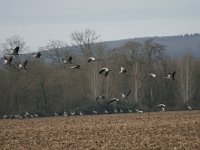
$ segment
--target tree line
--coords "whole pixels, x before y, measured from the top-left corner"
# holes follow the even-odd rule
[[[2,65],[0,69],[0,115],[27,112],[35,112],[46,115],[49,115],[55,112],[61,113],[64,111],[81,111],[85,113],[90,113],[94,110],[102,111],[104,110],[123,109],[125,110],[138,108],[147,111],[157,111],[156,105],[162,103],[167,105],[167,110],[179,110],[186,109],[188,104],[192,105],[196,110],[200,108],[200,91],[199,87],[200,81],[200,59],[195,57],[189,53],[176,58],[170,58],[167,54],[164,46],[154,42],[153,40],[148,40],[142,43],[130,41],[118,48],[108,49],[103,42],[99,42],[99,37],[93,30],[87,29],[82,32],[74,31],[71,35],[72,46],[69,46],[64,42],[56,40],[49,41],[46,46],[40,48],[40,50],[52,49],[49,51],[41,51],[42,54],[40,59],[33,59],[31,53],[17,56],[14,59],[13,66]],[[18,36],[9,37],[6,42],[2,44],[2,55],[7,55],[11,53],[10,49],[20,45],[20,51],[27,51],[26,43]],[[16,64],[21,63],[25,58],[28,59],[27,70],[14,67]],[[107,77],[99,75],[99,71],[102,67],[106,67],[111,70]],[[176,71],[175,80],[170,80],[166,78],[169,72]],[[108,105],[107,101],[114,97],[119,98],[121,103],[113,103]],[[63,59],[71,56],[73,59],[72,64],[63,63]],[[122,100],[121,93],[125,93],[131,90],[131,93],[128,98]],[[88,64],[88,58],[92,56],[99,60]],[[127,72],[123,74],[119,74],[121,66],[126,68]],[[72,65],[81,65],[80,69],[68,69]],[[97,96],[104,96],[106,100],[97,100]],[[151,73],[156,74],[156,79],[149,75]],[[47,58],[52,61],[46,61]]]

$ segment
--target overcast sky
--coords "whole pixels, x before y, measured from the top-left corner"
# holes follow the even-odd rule
[[[36,51],[40,46],[44,46],[50,40],[61,40],[70,43],[70,34],[74,31],[84,31],[85,27],[94,30],[100,37],[101,41],[116,40],[138,37],[151,36],[157,36],[174,35],[188,33],[195,33],[200,32],[200,0],[0,0],[0,43],[5,42],[5,39],[13,35],[18,35],[23,38],[32,51]]]

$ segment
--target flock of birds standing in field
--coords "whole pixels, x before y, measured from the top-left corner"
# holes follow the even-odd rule
[[[12,53],[7,56],[4,56],[4,64],[9,66],[13,66],[12,62],[14,57],[21,54],[19,54],[20,47],[18,46],[15,48],[14,48]],[[17,64],[13,65],[19,69],[28,69],[27,67],[28,61],[26,58],[25,61],[16,65]],[[100,69],[99,72],[100,75],[104,74],[105,77],[107,77],[110,71],[110,69],[106,67],[104,67]],[[119,104],[121,100],[118,98],[114,98],[116,97],[112,98],[108,101],[107,100],[107,104],[115,103]],[[70,64],[72,64],[72,60],[73,60],[72,56],[67,57],[69,58],[62,58],[63,63]],[[176,72],[175,70],[173,73],[168,72],[170,73],[164,78],[168,79],[175,80],[175,76]],[[121,93],[121,98],[123,99],[127,99],[131,92],[131,90],[130,90],[125,94]],[[38,53],[33,53],[33,58],[38,58],[38,59],[42,56],[41,52],[36,52]],[[164,104],[159,104],[156,106],[161,108],[161,111],[165,111],[165,108],[168,107]],[[94,57],[89,57],[88,59],[88,63],[97,61],[98,59]],[[79,65],[69,66],[70,69],[81,69],[81,66]],[[38,115],[36,114],[30,115],[26,112],[24,116],[25,118],[28,117],[37,117]],[[106,97],[104,96],[97,96],[96,98],[97,102],[99,100],[106,100]],[[119,73],[120,74],[126,73],[128,71],[123,67],[121,67]],[[152,73],[150,73],[149,76],[153,77],[151,78],[156,78],[157,76],[156,74]],[[144,112],[135,108],[135,112],[140,113]],[[64,110],[63,116],[68,116],[68,115]],[[188,105],[188,109],[192,111],[192,107]],[[98,113],[97,111],[93,111],[93,114],[97,114]],[[75,112],[71,112],[70,115],[75,115]],[[121,109],[120,108],[119,112],[123,113],[123,110]],[[112,112],[116,113],[118,112],[116,109]],[[78,113],[81,115],[83,115],[82,111]],[[106,109],[105,112],[106,114],[109,113]],[[133,112],[133,111],[129,109],[128,112]],[[54,115],[56,116],[59,115],[55,113]],[[9,116],[5,116],[6,119]],[[21,117],[23,117],[22,115]]]
[[[41,115],[36,113],[30,114],[27,112],[20,114],[5,115],[4,114],[3,119],[22,119],[35,118],[44,116],[42,113]],[[92,114],[96,115],[99,114],[109,114],[116,113],[114,114],[119,113],[131,113],[135,112],[139,114],[142,114],[143,112],[142,110],[136,109],[134,110],[136,111],[134,111],[130,109],[126,110],[120,109],[119,110],[115,109],[111,112],[109,112],[109,111],[105,109],[102,113],[101,111],[100,113],[94,110],[93,109]],[[60,114],[56,113],[53,114],[53,116],[58,117],[58,116],[62,116],[66,117],[73,116],[77,115],[82,116],[85,114],[81,111],[78,112],[72,111],[68,113],[64,110],[64,112]],[[166,111],[165,108],[168,107],[164,104],[158,104],[157,107],[161,107],[161,112]],[[187,108],[187,109],[191,111],[192,109],[192,108],[188,103]]]

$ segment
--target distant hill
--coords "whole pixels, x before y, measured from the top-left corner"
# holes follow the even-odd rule
[[[181,55],[185,53],[186,52],[190,52],[197,57],[199,57],[200,55],[200,34],[196,33],[197,34],[190,34],[192,35],[187,34],[178,36],[173,36],[155,37],[149,37],[139,38],[127,39],[115,41],[108,41],[104,42],[107,47],[110,48],[116,48],[121,46],[125,44],[126,42],[130,41],[134,41],[142,43],[147,40],[149,39],[153,39],[153,41],[162,45],[165,46],[166,51],[169,56],[176,57]]]
[[[149,37],[139,38],[127,39],[112,41],[107,41],[103,42],[108,49],[117,48],[121,47],[122,46],[126,43],[130,41],[134,41],[137,42],[142,43],[147,40],[151,39],[155,42],[160,44],[164,46],[168,55],[172,57],[177,57],[182,55],[187,52],[191,52],[195,57],[200,57],[200,34],[198,33],[194,34],[188,34],[176,36],[172,36],[156,37]],[[42,51],[42,55],[46,62],[51,62],[53,58],[48,56],[50,53],[53,54],[53,49],[50,50]],[[21,57],[21,61],[22,61],[27,58],[32,57],[32,54],[23,54],[24,57]],[[60,52],[61,51],[65,50],[65,48],[60,48]],[[2,62],[3,62],[3,58],[0,58],[1,61]],[[1,68],[2,63],[1,63],[0,66]],[[75,52],[78,53],[78,51]]]

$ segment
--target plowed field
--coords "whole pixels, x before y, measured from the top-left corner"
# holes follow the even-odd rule
[[[143,150],[150,149],[167,150],[165,149],[196,150],[200,150],[200,111],[187,111],[183,112],[161,112],[137,114],[133,113],[129,114],[119,114],[101,115],[81,116],[59,117],[52,117],[17,120],[0,120],[0,149],[29,149],[63,149],[68,150],[72,149],[76,150],[81,149],[91,149],[89,150],[104,149],[108,150],[115,149],[123,150],[128,149],[138,149]]]

